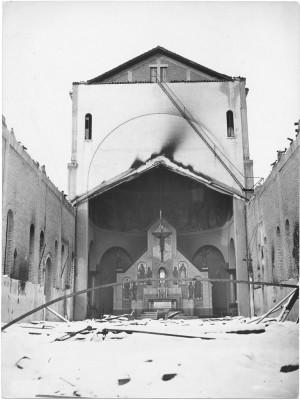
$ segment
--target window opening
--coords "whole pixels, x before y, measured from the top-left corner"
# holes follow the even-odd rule
[[[35,233],[35,228],[33,224],[32,224],[30,228],[30,232],[29,251],[29,273],[31,277],[34,276],[34,257],[35,259],[34,252]]]
[[[155,67],[150,67],[150,81],[151,83],[155,83],[157,79],[157,68]]]
[[[233,113],[230,109],[226,114],[227,124],[227,137],[234,137],[234,124]]]
[[[167,68],[165,67],[161,67],[160,70],[160,77],[159,77],[161,82],[165,82],[166,80]]]
[[[85,140],[91,140],[92,138],[92,115],[90,114],[86,114],[85,117]]]
[[[4,274],[10,275],[12,271],[13,265],[13,254],[14,232],[14,221],[13,214],[12,210],[9,210],[7,214],[6,238],[6,245],[4,259]]]

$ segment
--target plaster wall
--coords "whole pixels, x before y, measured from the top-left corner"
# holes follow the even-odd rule
[[[41,285],[28,282],[24,283],[24,287],[21,286],[21,281],[4,276],[2,279],[1,293],[2,297],[1,306],[1,321],[7,323],[33,309],[40,306],[46,302],[44,291],[44,287]],[[62,321],[59,318],[49,311],[43,309],[23,319],[22,322],[29,322],[35,320]],[[72,307],[69,300],[64,300],[51,305],[51,309],[68,318],[69,320],[73,318],[72,311]],[[59,289],[53,289],[52,298],[53,299],[63,296],[65,292]]]
[[[232,178],[181,115],[157,84],[103,84],[95,85],[75,84],[73,88],[73,120],[72,161],[74,165],[70,174],[70,197],[72,198],[85,193],[101,183],[128,169],[136,158],[144,161],[154,153],[159,153],[166,144],[172,140],[179,144],[174,151],[174,159],[180,161],[185,165],[191,165],[197,171],[207,175],[239,190],[239,188]],[[168,85],[193,115],[199,127],[209,140],[216,144],[240,172],[233,170],[243,184],[244,164],[243,155],[249,156],[247,137],[244,131],[241,110],[244,106],[241,101],[241,94],[244,90],[244,82],[235,81],[233,82],[197,82],[169,83]],[[227,138],[226,112],[231,109],[234,115],[235,138]],[[85,140],[85,116],[88,112],[93,116],[92,140]]]
[[[134,261],[147,247],[147,237],[146,233],[128,233],[112,231],[100,228],[96,226],[89,220],[89,243],[93,240],[95,246],[96,258],[96,264],[100,265],[99,264],[101,259],[103,255],[109,248],[114,247],[120,247],[126,250]],[[93,269],[96,270],[96,265]]]
[[[221,228],[202,231],[200,232],[178,233],[177,237],[178,239],[178,248],[186,255],[192,260],[196,252],[202,247],[208,245],[214,246],[220,250],[226,262],[228,262],[229,258],[229,243],[234,231],[233,226],[233,219],[227,224]]]

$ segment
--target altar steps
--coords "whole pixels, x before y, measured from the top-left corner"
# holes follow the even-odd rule
[[[137,318],[140,319],[155,319],[156,321],[157,317],[157,313],[158,315],[157,311],[145,311]]]
[[[138,319],[151,319],[155,320],[157,319],[164,318],[166,313],[164,313],[161,311],[144,311],[144,312],[140,314],[137,318]],[[197,316],[190,316],[186,315],[183,313],[179,313],[179,314],[173,317],[172,319],[195,319],[200,318]],[[173,314],[172,313],[170,310],[167,315]]]

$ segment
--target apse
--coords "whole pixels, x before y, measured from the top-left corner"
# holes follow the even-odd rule
[[[233,214],[232,197],[223,194],[210,188],[203,184],[169,170],[163,166],[159,166],[131,181],[122,184],[102,194],[91,199],[89,203],[89,219],[96,227],[108,230],[122,232],[144,232],[159,216],[161,211],[163,216],[175,227],[178,232],[185,232],[202,231],[222,227],[231,219]]]

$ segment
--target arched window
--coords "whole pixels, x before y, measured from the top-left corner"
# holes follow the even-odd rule
[[[43,265],[42,261],[44,250],[44,244],[45,242],[44,235],[43,231],[41,231],[40,236],[39,253],[39,263],[38,265],[39,269],[38,273],[39,283],[42,284],[43,284]]]
[[[74,289],[74,284],[75,268],[75,257],[74,252],[72,252],[71,257],[71,262],[70,279],[70,286],[73,291]]]
[[[52,258],[48,257],[46,262],[45,271],[45,279],[44,288],[45,298],[46,302],[50,301],[52,296],[53,277],[52,264],[51,259]]]
[[[17,251],[15,248],[13,256],[13,264],[12,271],[10,275],[11,278],[14,279],[18,279],[18,274],[17,257]]]
[[[44,236],[43,230],[42,232],[41,230],[40,237],[40,241],[39,254],[40,258],[41,258],[43,254],[45,241]]]
[[[35,232],[35,228],[33,224],[30,227],[30,232],[29,251],[29,257],[28,264],[29,276],[32,277],[35,275],[34,272],[34,261],[35,256],[34,252]]]
[[[227,137],[234,137],[234,125],[233,112],[230,110],[228,110],[226,114],[227,124]]]
[[[65,249],[64,245],[62,245],[61,250],[61,260],[60,264],[59,281],[59,287],[62,288],[63,288],[63,281],[65,258]]]
[[[4,269],[4,274],[9,275],[11,274],[13,267],[13,258],[14,226],[14,221],[13,214],[12,210],[9,210],[7,214],[6,238],[5,248]]]
[[[287,268],[287,277],[290,278],[293,276],[293,272],[292,253],[292,240],[290,232],[290,227],[289,220],[286,220],[285,225],[285,246],[286,250]]]
[[[54,247],[54,262],[53,279],[53,286],[57,288],[58,286],[58,260],[59,262],[58,255],[58,242],[56,239]]]
[[[271,276],[270,278],[269,263],[268,250],[267,243],[267,239],[265,236],[264,241],[263,253],[264,255],[264,268],[265,272],[264,279],[266,281],[270,281]]]
[[[85,140],[91,140],[92,138],[92,115],[88,113],[88,114],[85,115]]]
[[[276,232],[276,242],[277,260],[277,276],[279,279],[281,281],[285,279],[283,268],[283,262],[282,245],[282,241],[280,229],[281,228],[277,227]]]

